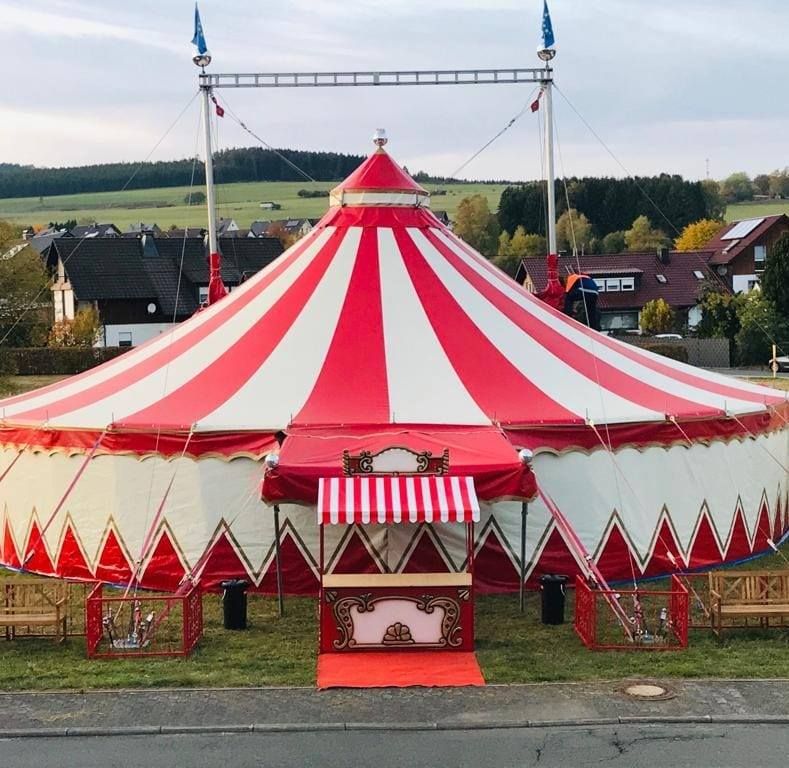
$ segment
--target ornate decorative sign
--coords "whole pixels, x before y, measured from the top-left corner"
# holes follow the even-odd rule
[[[375,453],[366,450],[352,456],[348,451],[343,451],[343,471],[346,476],[363,475],[447,475],[449,468],[449,452],[446,448],[440,456],[434,456],[430,451],[416,452],[404,447],[394,446]]]

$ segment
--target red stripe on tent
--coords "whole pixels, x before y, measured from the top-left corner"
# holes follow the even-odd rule
[[[368,228],[363,230],[354,267],[339,320],[322,369],[314,387],[304,406],[294,419],[294,423],[318,424],[333,423],[387,423],[390,415],[384,345],[377,234],[375,229]],[[364,350],[364,360],[359,359],[360,350]]]
[[[275,262],[271,270],[261,275],[255,287],[244,292],[221,304],[221,308],[208,320],[195,329],[166,345],[156,353],[101,383],[91,386],[88,381],[86,388],[77,393],[19,414],[11,418],[21,421],[35,421],[49,419],[80,409],[130,386],[186,353],[194,350],[208,335],[222,326],[263,292],[303,251],[313,238],[305,238],[304,244],[297,247],[285,257]],[[126,363],[129,359],[125,356],[66,380],[69,385],[94,374],[98,370],[107,370],[117,365],[121,359]],[[43,390],[36,390],[26,395],[4,401],[3,405],[8,406],[37,396],[48,391],[55,391],[65,383],[59,383]],[[151,344],[157,342],[161,343],[161,336],[149,341],[127,354],[134,356]]]
[[[524,403],[528,403],[531,412],[541,414],[540,423],[583,424],[582,418],[560,405],[525,376],[493,345],[468,316],[429,266],[406,231],[395,229],[394,234],[404,262],[420,301],[438,339],[460,380],[483,411],[493,420],[506,423],[520,420],[523,414]],[[503,402],[503,393],[510,393],[512,399],[508,403]]]
[[[192,379],[149,407],[128,416],[118,421],[119,426],[138,426],[161,425],[187,426],[195,423],[218,408],[237,392],[263,364],[278,345],[311,297],[322,279],[346,233],[336,231],[324,245],[317,255],[280,299],[247,330],[241,338]]]
[[[699,416],[714,410],[682,397],[671,395],[632,376],[603,361],[589,350],[575,344],[521,307],[477,273],[432,232],[427,231],[426,238],[456,270],[463,277],[500,312],[543,347],[557,355],[572,368],[610,392],[637,404],[655,411],[685,417]]]
[[[776,404],[785,402],[785,398],[778,396],[764,396],[729,385],[708,380],[697,376],[692,373],[663,364],[657,356],[644,354],[622,342],[617,342],[597,332],[582,326],[578,329],[586,335],[592,337],[595,341],[652,370],[673,378],[681,382],[721,396],[735,398],[749,402],[757,403],[763,406],[767,403]],[[444,230],[457,246],[487,270],[500,282],[515,288],[519,293],[530,301],[539,302],[539,306],[569,326],[572,322],[565,314],[540,301],[523,287],[505,276],[455,235],[447,230]]]
[[[396,510],[398,496],[400,510],[399,523],[424,522],[429,506],[433,522],[470,522],[479,520],[480,510],[472,479],[467,477],[425,476],[404,476],[370,477],[354,476],[354,477],[319,478],[319,495],[318,520],[320,524],[353,524],[376,523],[378,510],[376,488],[379,481],[383,481],[387,511],[386,517],[387,523],[398,522]],[[453,494],[452,482],[457,482],[466,489],[465,493]],[[446,508],[442,510],[438,502],[443,493],[447,501]],[[337,512],[332,516],[332,498],[337,498]],[[425,493],[423,489],[424,484],[428,486]]]

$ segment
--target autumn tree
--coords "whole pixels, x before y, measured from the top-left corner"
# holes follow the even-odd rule
[[[579,252],[584,251],[592,236],[592,227],[587,217],[571,207],[562,213],[556,223],[557,247],[561,250],[573,252],[574,248]]]
[[[789,233],[784,233],[778,238],[770,249],[766,261],[764,273],[761,280],[761,286],[764,297],[772,303],[780,316],[789,321]]]
[[[741,365],[765,364],[770,358],[772,344],[789,338],[789,321],[780,315],[773,302],[766,297],[762,291],[755,290],[743,295],[739,314],[740,328],[736,336],[737,361]]]
[[[65,319],[54,324],[49,334],[48,345],[52,347],[92,347],[97,342],[101,325],[98,312],[93,306],[78,311],[73,319]]]
[[[652,335],[671,332],[675,327],[676,318],[674,311],[663,298],[657,298],[646,303],[641,311],[639,321],[641,329],[645,334]]]
[[[769,182],[768,189],[771,196],[784,198],[789,197],[789,168],[783,168],[785,169],[773,171],[769,176]]]
[[[675,241],[675,248],[679,251],[692,251],[701,249],[722,229],[723,225],[720,221],[716,221],[709,219],[703,219],[687,225],[682,231]]]
[[[548,252],[545,238],[539,235],[527,233],[522,226],[518,226],[512,237],[505,231],[500,234],[498,244],[498,250],[493,262],[501,269],[511,276],[514,277],[523,258],[535,256],[544,256]]]
[[[488,258],[494,257],[498,251],[499,226],[495,215],[491,213],[487,199],[483,196],[478,194],[462,199],[458,205],[455,218],[454,231],[459,237]]]
[[[656,250],[658,247],[667,245],[668,239],[663,231],[657,228],[653,228],[649,220],[646,216],[642,215],[635,219],[630,229],[625,232],[624,235],[627,250],[632,252]]]

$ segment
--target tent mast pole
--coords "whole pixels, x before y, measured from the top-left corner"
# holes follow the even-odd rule
[[[208,231],[209,253],[217,253],[216,213],[211,133],[211,115],[210,104],[212,92],[209,76],[203,71],[199,77],[199,83],[201,94],[204,135],[204,147],[207,209],[208,219]]]
[[[523,613],[525,608],[525,588],[526,566],[525,556],[526,542],[526,531],[528,511],[528,502],[522,502],[521,511],[521,527],[520,550],[520,572],[519,595],[520,612]]]

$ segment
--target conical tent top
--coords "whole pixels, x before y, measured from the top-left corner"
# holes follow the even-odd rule
[[[383,145],[386,141],[381,141],[377,131],[375,142],[378,148],[358,168],[339,185],[332,190],[330,196],[330,205],[335,206],[362,205],[382,205],[429,206],[429,193],[411,178],[409,174],[398,165],[385,150]]]

